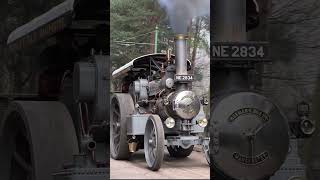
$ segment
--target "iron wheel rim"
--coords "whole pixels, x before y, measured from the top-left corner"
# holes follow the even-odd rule
[[[110,139],[112,150],[114,154],[118,154],[120,147],[121,126],[120,128],[121,119],[120,108],[118,104],[119,103],[113,102],[111,108],[111,116],[112,114],[111,121],[112,119],[111,128],[111,134]]]
[[[25,125],[23,125],[23,121],[17,113],[12,113],[10,118],[11,122],[10,121],[4,126],[9,128],[4,131],[3,136],[6,148],[5,147],[4,156],[6,158],[9,165],[9,174],[8,180],[32,180],[34,177],[34,166],[32,150],[31,142],[26,129]]]
[[[146,159],[149,166],[153,166],[153,165],[156,161],[156,153],[158,144],[158,140],[157,131],[155,127],[155,125],[153,121],[151,121],[152,127],[153,128],[147,128],[146,135],[148,142],[148,143],[147,147],[145,147],[147,150],[147,157]]]

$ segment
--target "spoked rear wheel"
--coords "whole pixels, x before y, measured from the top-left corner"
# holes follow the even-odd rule
[[[32,158],[31,150],[32,150],[30,146],[31,142],[27,134],[25,127],[23,127],[22,123],[18,123],[15,118],[19,118],[17,114],[13,114],[11,120],[15,122],[15,127],[10,128],[3,136],[7,140],[1,142],[1,147],[5,147],[3,151],[6,156],[4,158],[8,159],[3,162],[10,162],[10,169],[5,176],[11,180],[32,180],[34,176],[34,168]]]
[[[147,124],[146,124],[144,140],[144,146],[145,158],[148,165],[149,169],[155,171],[159,170],[162,164],[164,155],[164,131],[161,119],[158,115],[151,115],[148,120]]]
[[[113,159],[120,160],[128,159],[130,156],[127,140],[127,129],[126,118],[134,112],[134,104],[132,99],[130,95],[128,94],[116,94],[112,97],[111,104],[111,110],[110,114],[111,118],[110,117],[111,122],[110,129],[110,144],[111,156]]]
[[[71,117],[64,105],[58,102],[34,101],[16,101],[11,103],[4,119],[0,127],[0,180],[35,180],[52,179],[52,174],[60,170],[64,164],[72,163],[72,155],[79,153],[78,148],[77,140]]]

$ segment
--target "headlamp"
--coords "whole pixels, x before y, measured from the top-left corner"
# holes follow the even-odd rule
[[[208,120],[205,118],[201,119],[199,119],[196,121],[199,126],[203,128],[207,126],[208,124]]]
[[[167,126],[165,127],[172,128],[175,126],[175,120],[173,118],[169,117],[165,120],[165,124]]]

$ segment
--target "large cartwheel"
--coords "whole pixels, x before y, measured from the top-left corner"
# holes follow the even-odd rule
[[[111,98],[110,123],[110,150],[111,156],[113,159],[120,160],[128,159],[130,156],[127,140],[127,129],[126,118],[130,115],[134,113],[134,104],[132,99],[130,95],[128,94],[113,94],[115,95]]]
[[[63,104],[58,102],[38,101],[15,101],[10,104],[3,122],[0,127],[0,136],[1,134],[0,149],[0,180],[48,180],[52,179],[51,174],[61,169],[62,165],[72,162],[73,155],[78,153],[78,147],[76,135],[72,120],[70,114]]]
[[[165,148],[164,141],[165,141],[164,134],[164,130],[161,119],[158,115],[150,115],[145,128],[144,142],[144,146],[145,158],[148,165],[149,169],[155,171],[159,170],[162,164],[164,156],[164,146]]]

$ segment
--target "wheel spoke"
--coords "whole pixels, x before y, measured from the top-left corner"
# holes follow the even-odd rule
[[[156,152],[155,154],[156,150],[157,149],[153,149],[152,152],[152,154],[155,160],[156,157]]]
[[[112,126],[113,130],[112,128],[113,132],[116,132],[117,128],[115,123],[113,123]]]
[[[114,144],[119,144],[120,139],[120,135],[118,135],[114,140]]]
[[[120,144],[118,140],[117,142],[115,138],[114,141],[114,148],[116,151],[117,153],[120,147]],[[119,138],[119,140],[120,140],[120,139]]]
[[[120,134],[118,133],[114,133],[114,137],[113,135],[114,140],[118,139],[120,136]]]
[[[120,148],[119,144],[116,144],[115,147],[115,152],[119,152],[119,148]]]
[[[153,127],[151,131],[151,136],[152,138],[155,137],[155,128]]]
[[[152,162],[153,164],[156,159],[156,144],[157,140],[156,139],[156,134],[155,127],[154,125],[149,129],[149,133],[146,133],[150,136],[148,137],[150,144],[149,142],[148,151],[149,157],[151,162]]]
[[[14,159],[20,167],[24,169],[25,171],[30,172],[32,171],[32,168],[30,164],[26,162],[24,158],[20,156],[17,152],[14,152],[13,157]]]
[[[113,142],[115,146],[118,146],[119,144],[120,139],[120,135],[118,134],[115,135],[117,136],[114,136]]]
[[[120,128],[117,123],[113,123],[113,133],[115,134],[119,134],[120,130]]]
[[[158,147],[157,146],[157,138],[155,130],[155,128],[153,134],[154,132],[153,136],[154,134],[153,139],[154,148]]]
[[[119,117],[120,117],[120,111],[119,113],[116,109],[115,111],[113,111],[116,116]]]
[[[120,126],[120,122],[121,116],[119,106],[117,104],[113,104],[112,109],[113,114],[112,121],[112,135],[113,149],[116,153],[118,153],[120,148],[120,135],[121,131]]]
[[[148,150],[151,162],[152,161],[154,161],[155,157],[154,150],[155,149],[150,146]]]

